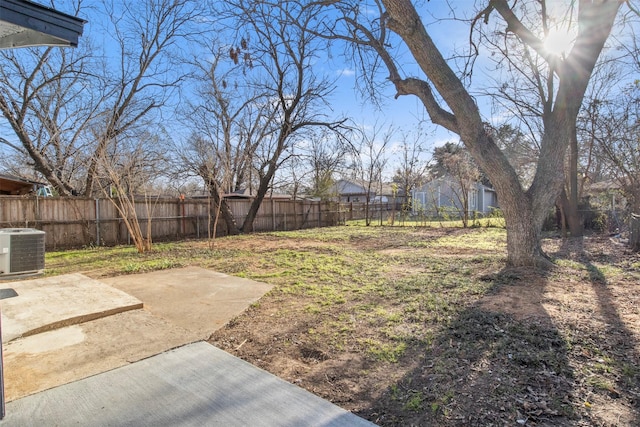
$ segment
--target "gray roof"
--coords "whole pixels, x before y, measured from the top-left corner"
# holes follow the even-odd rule
[[[0,0],[0,49],[45,45],[52,46],[68,46],[77,47],[78,39],[82,34],[85,21],[81,19],[55,10],[27,0]]]

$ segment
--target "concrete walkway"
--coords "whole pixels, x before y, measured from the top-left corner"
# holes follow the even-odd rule
[[[25,426],[29,425],[52,426],[252,426],[303,426],[344,427],[373,426],[373,424],[326,401],[224,352],[204,342],[199,342],[111,371],[12,402],[7,405],[7,415],[0,426]]]

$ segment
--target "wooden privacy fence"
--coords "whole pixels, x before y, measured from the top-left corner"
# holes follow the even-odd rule
[[[400,217],[402,211],[402,204],[400,203],[383,202],[383,203],[373,202],[369,204],[368,211],[369,218],[372,220],[387,221],[391,215],[396,215]],[[345,203],[340,203],[338,211],[340,222],[343,223],[347,221],[366,219],[367,213],[367,208],[366,203],[360,202],[347,202]]]
[[[46,247],[50,249],[102,245],[129,244],[130,237],[125,225],[112,200],[71,197],[44,198],[17,196],[1,196],[0,201],[0,228],[36,228],[46,232]],[[147,218],[151,219],[152,239],[157,241],[178,240],[185,238],[205,238],[209,236],[210,222],[216,211],[210,212],[209,199],[170,199],[162,198],[136,201],[136,212],[142,228],[146,230]],[[254,231],[283,231],[336,225],[340,219],[336,203],[299,200],[282,200],[264,199],[254,222]],[[227,200],[238,226],[241,226],[251,203],[249,199]],[[218,235],[227,234],[221,218],[218,222]]]

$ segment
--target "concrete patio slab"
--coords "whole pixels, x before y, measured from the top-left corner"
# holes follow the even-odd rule
[[[327,427],[354,426],[373,426],[373,424],[326,401],[224,352],[203,341],[155,356],[121,368],[11,402],[7,406],[7,414],[0,426],[47,425],[68,426],[72,425],[95,426],[319,426]]]
[[[8,402],[34,393],[111,370],[155,355],[182,345],[198,341],[197,335],[143,310],[133,310],[103,318],[14,340],[4,345],[4,356],[5,394]]]
[[[274,286],[243,278],[235,277],[198,267],[187,267],[135,275],[120,276],[102,279],[103,282],[136,297],[144,302],[145,309],[152,313],[188,330],[197,333],[200,339],[206,339],[216,330],[223,326],[234,317],[240,314],[251,304],[255,302]]]
[[[142,308],[143,302],[131,295],[81,274],[68,274],[58,276],[19,281],[0,282],[0,287],[14,289],[18,296],[0,301],[2,313],[2,342],[6,343],[19,337],[23,337],[108,316],[130,310]]]
[[[4,346],[6,398],[10,401],[44,390],[114,369],[177,347],[207,338],[271,289],[270,285],[245,279],[233,277],[200,268],[191,267],[104,279],[113,286],[77,274],[1,284],[16,288],[20,296],[0,301],[3,312],[3,332],[12,338]],[[98,313],[109,316],[84,322]],[[130,311],[112,315],[124,307]],[[142,306],[141,299],[145,309],[133,310],[129,308]],[[52,331],[53,326],[62,327]]]

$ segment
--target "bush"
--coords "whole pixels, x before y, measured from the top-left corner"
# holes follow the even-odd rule
[[[599,232],[603,232],[608,230],[608,226],[609,222],[608,216],[605,212],[592,210],[591,209],[586,213],[585,224],[585,228],[588,229]]]

